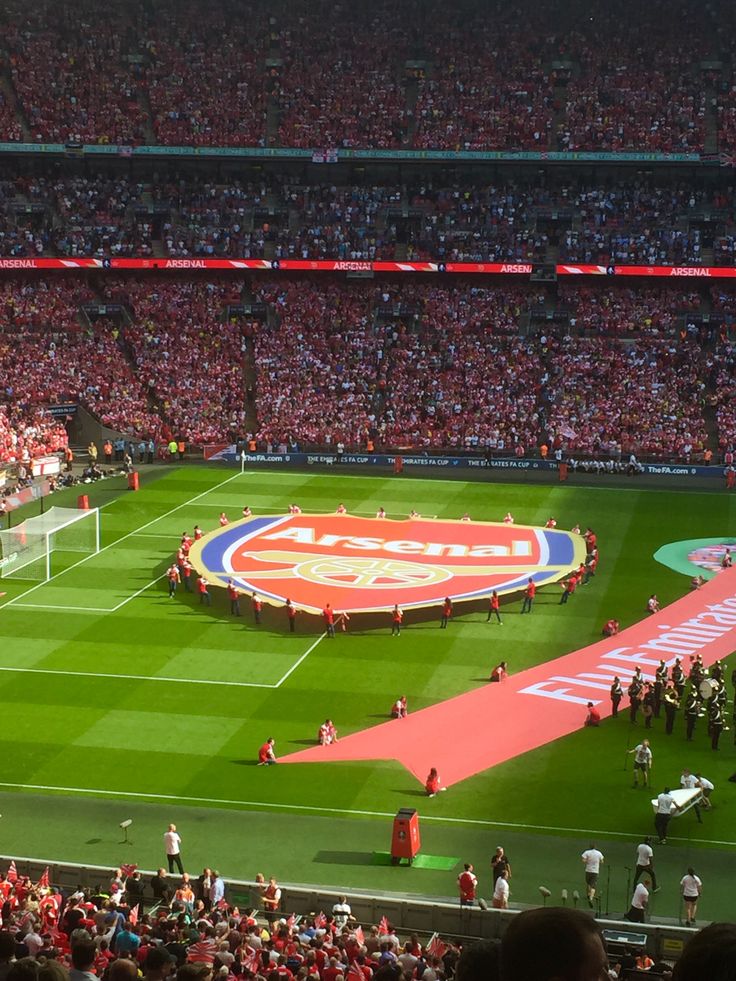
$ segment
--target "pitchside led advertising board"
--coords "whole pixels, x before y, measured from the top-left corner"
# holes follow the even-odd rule
[[[468,600],[487,595],[493,589],[503,594],[523,589],[531,577],[539,586],[560,580],[585,561],[586,549],[582,536],[570,532],[519,525],[419,518],[400,521],[338,514],[310,515],[302,514],[248,518],[211,533],[192,546],[190,558],[195,569],[222,587],[231,581],[242,590],[256,593],[276,605],[288,600],[307,612],[318,613],[329,603],[336,610],[351,612],[385,611],[397,603],[403,607],[421,607],[441,603],[446,596],[459,600]]]

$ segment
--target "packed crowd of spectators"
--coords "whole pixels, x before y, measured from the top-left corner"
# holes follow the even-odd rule
[[[48,868],[37,883],[17,871],[14,861],[0,878],[0,976],[6,981],[137,981],[174,981],[236,981],[342,981],[347,978],[375,981],[568,981],[585,978],[618,981],[644,976],[681,981],[731,977],[736,963],[736,925],[716,922],[687,936],[677,959],[658,958],[645,935],[643,944],[613,943],[602,928],[606,924],[586,911],[552,905],[504,915],[503,940],[477,940],[434,933],[429,937],[393,925],[385,915],[374,926],[357,920],[348,895],[339,896],[331,907],[301,915],[289,911],[276,879],[257,874],[248,908],[235,905],[227,899],[227,885],[218,871],[206,868],[198,876],[181,871],[177,877],[162,868],[144,877],[134,864],[124,866],[94,888],[59,889],[50,885]],[[474,906],[477,881],[472,864],[457,878],[461,888],[472,888],[474,897],[464,904]],[[497,881],[506,881],[510,870],[507,863]],[[503,909],[509,904],[493,899],[493,907]]]
[[[138,42],[145,51],[142,83],[150,100],[153,132],[157,143],[179,146],[262,146],[265,141],[267,73],[265,67],[269,35],[268,7],[262,3],[250,4],[245,17],[242,7],[232,0],[216,0],[207,4],[206,10],[196,1],[167,0],[148,11]]]
[[[403,78],[403,65],[410,52],[408,38],[412,22],[409,15],[388,0],[345,8],[331,0],[315,0],[308,5],[300,6],[297,16],[282,17],[279,35],[282,63],[278,73],[277,92],[280,120],[277,143],[282,146],[322,148],[355,147],[400,147],[406,138],[407,101]]]
[[[286,175],[270,174],[249,180],[160,179],[148,182],[100,175],[41,177],[26,175],[0,180],[0,256],[151,256],[156,238],[169,256],[361,260],[396,259],[468,262],[545,261],[551,244],[558,243],[561,262],[701,265],[703,261],[703,238],[698,221],[702,214],[713,215],[718,233],[713,242],[715,264],[729,264],[734,253],[736,237],[728,232],[735,208],[730,186],[694,190],[679,182],[617,181],[549,183],[542,178],[526,184],[513,181],[452,183],[427,181],[336,184],[310,183]],[[560,226],[547,225],[549,216],[559,216]]]
[[[697,341],[684,341],[672,338],[658,340],[649,338],[624,343],[597,338],[569,343],[566,337],[558,343],[548,340],[543,398],[547,406],[548,429],[552,433],[561,433],[570,454],[610,455],[635,453],[656,459],[677,459],[688,463],[702,458],[707,438],[704,416],[705,394],[700,347]]]
[[[245,385],[243,371],[245,336],[242,323],[236,319],[225,319],[225,309],[229,302],[239,303],[238,284],[226,281],[192,282],[159,280],[155,282],[129,280],[119,284],[109,282],[108,293],[129,307],[133,320],[122,329],[122,337],[130,356],[136,378],[153,397],[172,432],[189,443],[205,443],[219,441],[241,428],[244,422]]]
[[[560,284],[556,320],[524,332],[536,317],[547,323],[548,294],[527,284],[458,282],[440,285],[409,281],[355,285],[331,279],[253,278],[244,285],[260,312],[245,316],[241,279],[202,280],[105,278],[99,294],[76,279],[7,279],[0,283],[0,355],[4,368],[0,392],[4,454],[33,445],[32,456],[64,437],[54,422],[38,411],[51,403],[80,402],[110,427],[133,437],[167,441],[172,435],[194,444],[234,441],[252,430],[252,410],[258,427],[252,434],[259,446],[297,445],[355,449],[406,448],[523,455],[559,433],[575,455],[631,452],[656,458],[697,459],[706,446],[705,408],[715,410],[721,453],[736,441],[736,416],[732,407],[736,302],[731,290],[711,289],[712,321],[700,321],[701,292],[605,283],[588,286]],[[122,303],[124,311],[90,321],[81,304]]]
[[[564,283],[558,286],[559,303],[569,311],[571,334],[589,334],[625,338],[642,334],[651,337],[672,335],[675,331],[678,315],[694,314],[700,309],[701,299],[699,292],[687,292],[668,289],[664,287],[648,287],[636,288],[620,285],[616,287],[600,286],[583,286]]]
[[[83,327],[79,318],[80,303],[91,300],[93,293],[75,282],[52,281],[5,281],[0,284],[0,357],[3,367],[0,397],[10,408],[7,427],[11,443],[35,438],[33,455],[39,455],[55,442],[57,449],[66,444],[63,429],[42,412],[43,405],[78,401],[97,415],[104,424],[123,432],[158,436],[161,432],[161,419],[148,410],[147,393],[126,361],[118,342],[118,328],[104,320]]]
[[[3,9],[3,42],[9,53],[10,77],[29,126],[32,140],[39,142],[115,143],[129,145],[145,142],[145,113],[138,97],[138,81],[133,66],[126,61],[128,40],[136,7],[102,7],[88,0],[70,5],[58,5],[48,2],[28,4],[18,0],[10,0]]]
[[[525,0],[511,8],[499,2],[476,10],[410,2],[346,8],[327,0],[296,8],[291,0],[252,4],[246,18],[234,0],[212,0],[204,10],[199,0],[165,0],[152,8],[141,0],[110,10],[87,0],[72,5],[8,0],[0,24],[7,53],[7,71],[19,104],[0,94],[0,120],[6,140],[22,138],[21,113],[34,141],[217,146],[265,146],[270,111],[272,144],[304,148],[354,147],[480,150],[704,151],[709,87],[718,81],[715,117],[723,153],[734,148],[736,101],[729,68],[714,77],[698,64],[731,45],[720,8],[694,11],[684,3],[630,4],[626,13],[599,3],[577,3],[563,13]]]

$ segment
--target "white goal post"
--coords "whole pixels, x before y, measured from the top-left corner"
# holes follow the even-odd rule
[[[29,579],[45,581],[51,578],[51,556],[54,551],[84,552],[92,554],[100,551],[100,531],[99,512],[97,508],[84,510],[56,507],[52,507],[49,511],[6,530],[0,530],[0,577]]]

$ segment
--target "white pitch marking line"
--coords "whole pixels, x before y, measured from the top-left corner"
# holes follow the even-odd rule
[[[81,612],[86,613],[103,613],[108,614],[114,611],[107,608],[76,607],[70,606],[41,604],[17,603],[13,605],[19,608],[43,610],[60,610],[71,613]]]
[[[243,474],[237,472],[219,483],[197,495],[193,498],[171,509],[164,514],[157,517],[105,546],[98,551],[91,553],[70,566],[60,571],[48,579],[33,586],[14,597],[6,603],[0,605],[0,609],[10,605],[14,605],[22,598],[84,563],[126,540],[133,537],[159,521],[182,509],[196,502],[206,495],[215,491]]]
[[[167,578],[165,573],[154,579],[122,601],[110,610],[105,612],[114,613],[139,596],[148,589],[162,579]]]
[[[264,809],[275,809],[367,817],[392,818],[396,813],[356,809],[346,809],[302,804],[210,798],[116,790],[25,784],[10,782],[0,782],[0,787],[25,790],[84,794],[136,799],[171,801],[199,804],[232,805]],[[454,824],[465,824],[492,828],[525,829],[557,833],[572,833],[583,836],[595,835],[620,838],[630,840],[631,832],[623,832],[526,824],[424,814],[422,820]],[[670,837],[670,841],[691,842],[697,844],[735,845],[735,841],[697,839]]]
[[[326,633],[322,633],[299,658],[274,686],[275,688],[279,688],[301,664],[326,636]]]
[[[254,683],[231,681],[218,681],[203,679],[175,678],[171,677],[125,674],[75,671],[60,669],[48,669],[7,666],[0,666],[0,671],[6,672],[27,673],[95,678],[126,680],[134,680],[217,686],[275,689],[277,686],[273,684]]]

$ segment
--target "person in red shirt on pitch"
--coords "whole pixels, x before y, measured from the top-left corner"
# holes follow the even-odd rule
[[[203,533],[201,529],[198,525],[194,525],[194,541],[199,541],[203,537]]]
[[[733,466],[728,466],[725,471],[726,485],[726,489],[731,490],[736,486],[736,471]]]
[[[445,787],[441,786],[441,780],[435,767],[432,767],[425,781],[425,789],[428,796],[433,797],[439,792],[447,791]]]
[[[473,865],[469,863],[465,863],[463,872],[459,875],[457,880],[458,884],[460,901],[460,906],[470,906],[474,905],[476,894],[478,880],[473,871]]]
[[[285,606],[288,620],[290,633],[295,633],[295,624],[297,609],[289,598],[287,598]]]
[[[392,718],[396,718],[398,719],[406,717],[408,713],[407,706],[407,699],[405,695],[401,695],[396,701],[392,707],[391,714]]]
[[[334,612],[328,602],[322,612],[323,617],[325,624],[326,632],[328,637],[334,638],[335,634],[334,623]]]
[[[529,577],[527,586],[525,592],[521,613],[523,614],[527,612],[531,614],[536,591],[536,584],[531,576]]]
[[[497,590],[493,590],[489,600],[489,609],[486,622],[490,622],[491,618],[495,616],[498,623],[502,626],[502,621],[500,617],[500,602]]]
[[[256,626],[261,624],[262,602],[257,593],[253,592],[252,595],[252,607]]]
[[[249,506],[244,506],[242,510],[242,517],[245,518],[252,516],[252,512]]]
[[[208,606],[211,606],[211,596],[208,590],[209,583],[204,576],[200,576],[197,583],[199,595],[199,602]]]
[[[181,577],[184,584],[185,591],[190,593],[192,592],[191,579],[193,567],[188,558],[185,558],[182,567]]]
[[[219,523],[222,528],[228,524],[229,524],[229,519],[223,511],[219,517]]]
[[[595,707],[593,702],[587,702],[587,708],[588,710],[584,725],[591,727],[596,727],[600,725],[601,719],[600,713],[598,711]]]
[[[565,582],[561,584],[563,589],[562,595],[560,600],[560,604],[566,604],[571,596],[573,595],[577,587],[578,580],[576,575],[572,574]]]
[[[545,524],[545,528],[552,529],[556,528],[557,522],[554,517],[550,517]]]
[[[507,662],[502,661],[492,670],[489,681],[496,683],[500,683],[508,675]]]
[[[275,741],[273,737],[271,737],[259,748],[258,755],[258,765],[269,765],[277,763],[274,749]]]
[[[602,632],[604,636],[610,637],[618,634],[620,627],[620,622],[614,618],[610,618],[605,624]]]
[[[401,631],[401,626],[403,618],[403,612],[399,607],[396,603],[392,611],[392,628],[391,635],[400,635]]]
[[[344,504],[340,503],[336,509],[336,513],[342,515],[347,514],[347,510]]]
[[[228,596],[230,603],[230,610],[232,615],[239,617],[242,616],[239,603],[240,592],[231,579],[228,580],[227,589]]]
[[[177,565],[172,563],[166,574],[168,582],[169,598],[173,597],[176,592],[177,586],[181,580],[181,577]]]
[[[446,629],[449,620],[452,615],[452,603],[449,597],[446,597],[443,603],[441,617],[441,629]]]

